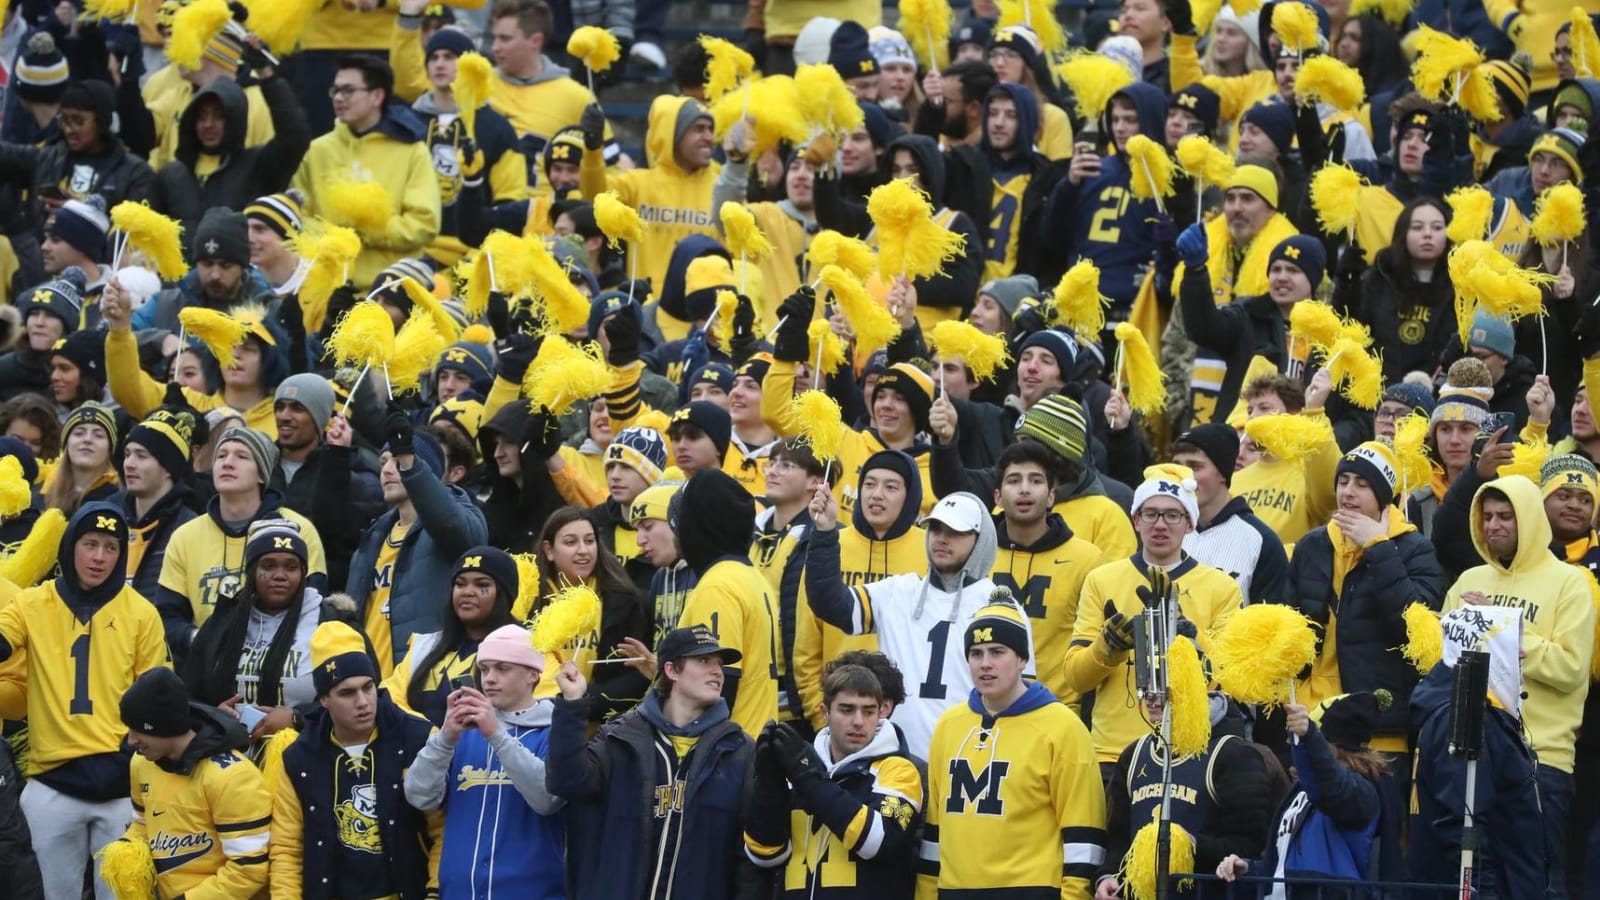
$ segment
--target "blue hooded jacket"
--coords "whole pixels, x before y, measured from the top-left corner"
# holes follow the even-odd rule
[[[1023,151],[1033,148],[1033,136],[1037,134],[1040,126],[1040,114],[1037,102],[1032,92],[1022,84],[1002,83],[996,87],[1006,92],[1014,102],[1016,108],[1018,144],[1012,148],[1010,159],[993,167],[999,172],[1027,166],[1029,154]],[[985,126],[980,145],[997,163],[1000,159],[1000,153],[989,143],[988,130]],[[984,120],[987,124],[993,94],[984,99]]]
[[[653,286],[657,297],[657,306],[671,316],[686,322],[690,321],[686,303],[685,280],[690,263],[699,257],[717,254],[732,259],[726,248],[714,237],[696,234],[687,236],[676,244],[671,255],[663,284]],[[646,310],[653,314],[654,310]]]

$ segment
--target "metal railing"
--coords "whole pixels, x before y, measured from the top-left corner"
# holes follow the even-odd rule
[[[1355,881],[1344,879],[1290,877],[1281,879],[1267,876],[1239,876],[1231,882],[1225,882],[1214,874],[1189,873],[1171,876],[1175,890],[1168,896],[1191,896],[1208,900],[1264,900],[1272,895],[1278,885],[1284,886],[1283,896],[1289,900],[1454,900],[1461,896],[1457,886],[1414,882]],[[1190,879],[1196,884],[1193,893],[1179,893],[1175,886]],[[1483,895],[1479,900],[1488,900],[1489,895]]]

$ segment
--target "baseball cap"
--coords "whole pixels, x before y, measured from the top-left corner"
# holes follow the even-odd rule
[[[723,663],[729,666],[738,663],[743,656],[739,651],[722,647],[713,633],[703,623],[691,626],[676,628],[670,631],[662,638],[657,647],[657,656],[660,663],[675,662],[687,657],[716,654],[720,656]]]
[[[919,527],[927,527],[929,523],[937,521],[957,532],[978,532],[987,513],[982,503],[972,494],[962,492],[950,494],[943,498],[917,523]]]

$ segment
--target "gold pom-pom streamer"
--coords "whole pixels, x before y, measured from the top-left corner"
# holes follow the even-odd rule
[[[1165,406],[1165,390],[1159,365],[1142,331],[1130,322],[1121,322],[1114,328],[1114,335],[1118,343],[1113,388],[1120,388],[1125,374],[1128,387],[1127,400],[1131,408],[1147,416],[1159,415]]]
[[[638,245],[644,238],[644,224],[637,211],[622,201],[614,191],[608,191],[595,196],[594,209],[597,225],[605,235],[611,248],[620,251],[625,249],[621,243],[625,241]]]
[[[735,123],[744,120],[751,126],[751,141],[750,156],[755,159],[784,143],[796,145],[804,143],[811,137],[810,128],[798,112],[799,102],[795,80],[789,76],[770,76],[748,81],[740,88],[725,95],[711,105],[715,131],[719,140],[725,137]]]
[[[331,294],[348,280],[350,267],[362,249],[359,235],[352,229],[311,218],[297,235],[291,238],[290,245],[300,257],[310,262],[310,267],[298,293],[303,319],[308,332],[317,333],[323,329]]]
[[[1366,182],[1356,171],[1344,164],[1326,164],[1315,173],[1310,182],[1310,193],[1312,205],[1325,232],[1329,234],[1353,233],[1358,214],[1361,191]]]
[[[858,279],[865,280],[877,269],[877,259],[873,250],[867,243],[832,230],[823,230],[814,237],[807,251],[807,261],[812,272],[817,273],[831,265],[840,267]]]
[[[414,306],[413,318],[418,311],[427,318],[433,330],[439,334],[446,344],[453,343],[458,339],[460,328],[455,319],[444,307],[443,303],[426,287],[412,278],[402,278],[399,285]]]
[[[1452,211],[1451,220],[1446,230],[1447,237],[1452,243],[1458,245],[1471,241],[1481,241],[1487,236],[1494,205],[1494,197],[1482,186],[1475,184],[1455,189],[1445,196],[1445,201]]]
[[[717,339],[721,348],[725,350],[731,347],[734,331],[734,316],[737,310],[738,298],[732,290],[718,290],[715,296],[715,306],[711,322],[712,333]]]
[[[83,5],[83,18],[88,19],[106,21],[116,23],[121,22],[133,14],[135,6],[134,0],[87,0]],[[5,17],[0,16],[0,21]]]
[[[1399,494],[1403,497],[1432,482],[1432,464],[1428,454],[1427,441],[1430,425],[1428,417],[1413,412],[1397,422],[1393,443],[1398,469]]]
[[[1513,445],[1513,460],[1498,467],[1497,477],[1505,477],[1520,475],[1527,478],[1535,484],[1539,483],[1541,469],[1551,453],[1551,447],[1545,440],[1520,442]]]
[[[190,269],[184,259],[182,240],[182,228],[178,221],[157,212],[144,203],[124,201],[115,205],[111,211],[112,228],[124,236],[124,242],[119,242],[114,250],[112,269],[119,269],[126,249],[130,247],[145,256],[152,264],[161,278],[166,281],[175,281],[184,277]]]
[[[488,103],[492,74],[492,67],[487,59],[477,52],[469,52],[459,57],[456,76],[452,83],[452,92],[464,128],[469,138],[476,140],[476,118],[478,110]]]
[[[1151,821],[1139,829],[1122,863],[1119,879],[1127,888],[1134,900],[1157,900],[1159,895],[1157,882],[1159,825],[1159,810],[1154,810]],[[1192,871],[1194,867],[1195,840],[1189,832],[1176,822],[1169,822],[1168,873],[1183,873]],[[1179,886],[1192,885],[1192,880],[1181,881]]]
[[[486,312],[491,291],[513,296],[533,291],[535,283],[535,272],[527,240],[504,231],[494,230],[487,235],[474,259],[467,277],[467,287],[464,306],[469,317],[480,317]]]
[[[1171,641],[1167,653],[1169,697],[1171,716],[1171,743],[1174,753],[1180,757],[1198,756],[1208,751],[1211,735],[1210,706],[1206,680],[1197,648],[1189,638],[1177,637]]]
[[[1317,99],[1330,104],[1339,110],[1348,111],[1358,109],[1365,100],[1365,87],[1359,72],[1331,55],[1321,54],[1304,61],[1296,76],[1295,91],[1301,98]]]
[[[1292,338],[1304,341],[1307,346],[1315,348],[1330,348],[1341,339],[1343,324],[1341,318],[1331,306],[1321,301],[1306,300],[1295,304],[1290,312],[1290,333]]]
[[[1292,51],[1298,56],[1318,48],[1320,35],[1318,18],[1309,4],[1298,2],[1279,2],[1272,8],[1271,27],[1285,48]]]
[[[812,320],[808,327],[808,359],[819,360],[819,367],[825,374],[832,375],[838,372],[847,360],[847,349],[843,341],[833,330],[828,320],[823,318],[817,318]]]
[[[1381,362],[1362,347],[1360,343],[1349,338],[1341,338],[1333,345],[1328,364],[1329,373],[1332,380],[1346,399],[1359,408],[1371,410],[1376,408],[1381,398],[1383,388]]]
[[[542,576],[538,567],[537,556],[532,553],[513,554],[519,577],[519,588],[518,595],[513,604],[511,612],[513,619],[520,623],[526,624],[533,616],[534,606],[540,598],[540,588]]]
[[[1182,169],[1197,181],[1197,191],[1205,184],[1222,185],[1232,178],[1235,170],[1235,163],[1232,157],[1206,137],[1195,135],[1188,135],[1179,140],[1176,150],[1178,163]]]
[[[246,0],[245,4],[249,12],[247,21],[250,31],[260,37],[272,52],[280,57],[286,56],[298,48],[302,37],[311,18],[323,4],[323,0]]]
[[[1245,426],[1246,433],[1264,452],[1277,459],[1291,462],[1305,458],[1335,438],[1326,417],[1285,413],[1261,416],[1248,420]]]
[[[1245,607],[1232,615],[1224,626],[1212,634],[1207,648],[1215,680],[1227,694],[1243,703],[1276,706],[1288,701],[1291,680],[1315,661],[1317,650],[1316,635],[1311,621],[1291,607],[1275,603],[1256,603]]]
[[[183,68],[191,71],[200,69],[204,49],[232,20],[232,13],[225,0],[194,0],[180,9],[172,18],[171,38],[167,42],[165,50],[168,59]]]
[[[621,58],[621,47],[617,38],[606,29],[594,26],[582,26],[574,30],[568,41],[567,52],[573,57],[581,61],[588,72],[590,90],[593,94],[593,74],[606,71]]]
[[[262,747],[261,766],[261,773],[266,785],[269,796],[274,796],[284,774],[283,753],[298,737],[299,732],[292,728],[283,728],[273,734]]]
[[[755,60],[749,53],[726,39],[700,34],[699,43],[707,54],[706,77],[704,88],[708,102],[714,102],[736,88],[740,82],[752,74],[755,67]]]
[[[1402,29],[1413,8],[1413,0],[1354,0],[1351,5],[1349,15],[1353,17],[1364,15],[1374,15],[1384,20],[1397,29]]]
[[[334,179],[325,184],[322,196],[327,200],[327,211],[334,221],[370,235],[387,234],[389,222],[396,210],[393,198],[383,184],[373,181],[359,181],[347,179]]]
[[[365,300],[355,304],[345,315],[335,328],[328,342],[333,351],[338,364],[349,366],[381,366],[394,355],[395,330],[389,313],[375,301]]]
[[[9,518],[16,515],[29,508],[32,502],[32,486],[24,476],[20,461],[16,457],[8,456],[0,460],[0,519]]]
[[[585,585],[577,585],[561,589],[533,620],[531,627],[531,642],[534,648],[542,653],[550,653],[586,644],[599,627],[602,615],[602,602],[595,590]]]
[[[820,279],[832,294],[855,333],[857,352],[868,355],[886,347],[900,335],[900,326],[888,309],[874,301],[860,281],[854,275],[835,265],[823,267]]]
[[[1569,182],[1563,182],[1545,190],[1538,198],[1534,217],[1530,225],[1530,234],[1542,246],[1549,247],[1573,241],[1582,233],[1585,227],[1583,195],[1581,189]],[[1562,255],[1565,263],[1565,248]]]
[[[899,7],[900,18],[898,28],[912,47],[914,56],[925,63],[924,70],[943,70],[949,63],[948,39],[951,30],[953,14],[948,0],[900,0]]]
[[[571,332],[586,324],[590,307],[589,301],[573,282],[569,271],[549,250],[542,239],[532,235],[523,240],[527,262],[531,269],[533,292],[541,302],[540,317],[544,330],[565,333]]]
[[[1425,98],[1439,102],[1454,102],[1462,83],[1484,60],[1482,52],[1469,40],[1457,38],[1422,24],[1412,37],[1417,54],[1412,67],[1413,84]]]
[[[522,384],[522,395],[533,408],[557,415],[564,413],[571,404],[600,395],[610,387],[611,380],[609,370],[597,344],[590,343],[580,346],[560,335],[553,334],[545,337],[536,356],[526,371]]]
[[[1503,117],[1499,101],[1499,96],[1487,68],[1482,65],[1465,78],[1460,89],[1458,101],[1461,107],[1475,120],[1482,123],[1492,123],[1500,121]]]
[[[1600,71],[1600,38],[1597,34],[1588,9],[1575,4],[1570,10],[1570,44],[1573,55],[1573,63],[1578,78],[1594,78]]]
[[[394,353],[387,366],[390,393],[397,395],[421,391],[423,374],[430,371],[450,342],[438,331],[430,316],[420,308],[413,312],[396,334],[394,344]]]
[[[719,212],[726,245],[730,252],[739,257],[757,261],[767,258],[774,251],[774,247],[756,223],[753,215],[745,205],[737,202],[725,202]]]
[[[1090,122],[1098,122],[1112,96],[1133,82],[1133,74],[1126,67],[1108,56],[1096,52],[1082,51],[1070,55],[1055,70],[1062,82],[1068,86],[1074,98],[1078,115]]]
[[[179,312],[180,326],[186,334],[200,341],[217,361],[220,368],[225,370],[234,365],[235,359],[234,351],[244,340],[248,332],[247,324],[217,310],[198,306],[189,306]]]
[[[999,0],[1000,13],[996,30],[1014,25],[1025,25],[1036,33],[1046,55],[1064,52],[1068,47],[1068,39],[1054,13],[1054,4],[1045,0]]]
[[[1129,187],[1137,199],[1154,199],[1158,208],[1164,211],[1162,198],[1173,193],[1172,183],[1174,171],[1173,163],[1165,148],[1145,135],[1139,134],[1129,138],[1125,145],[1131,171]]]
[[[1069,327],[1078,334],[1094,338],[1104,330],[1106,310],[1111,300],[1102,294],[1099,289],[1100,271],[1090,260],[1082,259],[1067,270],[1053,292],[1051,300],[1057,321]]]
[[[860,128],[864,122],[864,113],[837,70],[826,63],[799,65],[795,77],[798,99],[798,106],[802,119],[813,133],[820,132],[842,133]]]
[[[1539,287],[1554,282],[1556,276],[1517,266],[1486,240],[1470,240],[1451,249],[1448,261],[1449,272],[1457,297],[1459,311],[1469,312],[1464,321],[1458,322],[1464,347],[1477,306],[1481,306],[1496,316],[1513,321],[1526,316],[1544,314],[1543,297]]]
[[[876,227],[879,270],[886,282],[898,275],[910,279],[929,278],[942,273],[945,263],[960,256],[964,247],[964,236],[933,221],[933,209],[926,194],[907,178],[892,180],[873,189],[868,197],[867,210]]]
[[[930,334],[932,343],[943,358],[960,358],[978,381],[993,381],[996,375],[1009,359],[1008,343],[1003,336],[985,334],[968,322],[956,320],[945,320],[936,324]],[[941,385],[943,376],[941,369]]]
[[[830,462],[837,458],[845,428],[840,407],[835,400],[822,391],[813,389],[801,392],[791,400],[789,420],[799,425],[799,437],[811,446],[813,454],[817,459]]]
[[[99,875],[119,900],[148,900],[155,895],[156,868],[148,843],[118,838],[105,845],[97,855],[100,862]]]
[[[12,553],[0,560],[0,577],[22,588],[32,587],[44,579],[56,565],[60,542],[66,531],[68,523],[66,517],[59,509],[46,509],[35,522],[25,539]]]
[[[1403,613],[1407,640],[1403,647],[1399,648],[1406,659],[1421,673],[1426,675],[1442,660],[1443,650],[1442,628],[1439,614],[1421,603],[1413,602],[1407,606]]]

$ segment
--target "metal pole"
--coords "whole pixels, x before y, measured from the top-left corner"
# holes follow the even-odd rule
[[[1163,708],[1161,727],[1161,744],[1163,751],[1162,774],[1162,792],[1157,834],[1156,887],[1157,900],[1167,900],[1170,894],[1169,878],[1171,823],[1171,770],[1172,762],[1170,694]]]
[[[1478,762],[1477,758],[1469,758],[1466,765],[1465,807],[1462,827],[1459,896],[1460,900],[1475,900],[1474,876],[1475,872],[1475,848],[1476,840],[1473,820],[1474,816],[1476,774]]]

